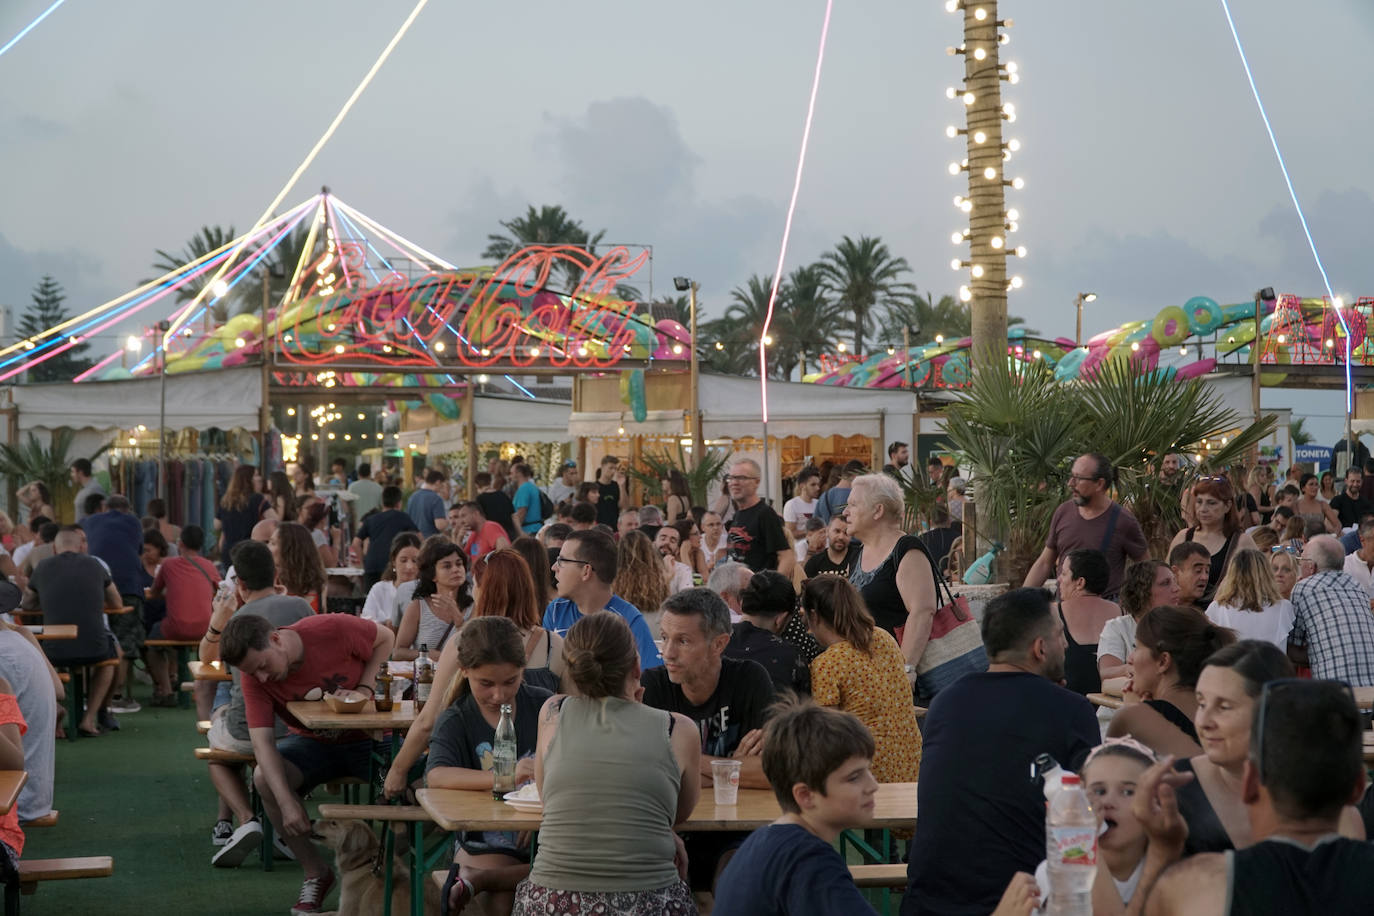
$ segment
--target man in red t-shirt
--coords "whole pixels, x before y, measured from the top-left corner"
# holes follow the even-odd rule
[[[147,636],[154,639],[199,640],[205,633],[211,616],[213,599],[221,577],[213,563],[198,554],[204,545],[204,530],[198,526],[188,525],[182,529],[178,541],[178,556],[165,559],[159,568],[147,598],[152,599],[165,598],[166,616],[153,625]],[[154,682],[153,706],[174,707],[177,703],[171,680],[174,663],[171,649],[149,648],[147,653],[149,670]],[[211,681],[197,681],[195,694],[198,717],[208,718],[216,684]]]
[[[370,693],[377,674],[391,653],[395,637],[390,630],[365,619],[333,614],[310,617],[277,629],[258,615],[236,615],[222,631],[220,658],[239,669],[247,723],[257,763],[254,781],[270,819],[302,866],[306,878],[294,913],[317,913],[336,880],[331,869],[310,840],[311,823],[300,797],[318,784],[346,776],[368,779],[372,742],[361,731],[311,732],[286,711],[288,701],[321,699],[325,693],[343,689],[365,689]],[[292,733],[277,743],[274,733],[274,716],[280,716]]]
[[[458,507],[461,528],[454,538],[465,550],[471,563],[490,552],[510,545],[510,541],[503,526],[496,522],[487,520],[480,504],[474,501],[460,503]]]

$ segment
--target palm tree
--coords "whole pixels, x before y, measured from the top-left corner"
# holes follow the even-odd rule
[[[776,338],[792,358],[789,363],[800,361],[800,375],[805,376],[811,359],[830,346],[832,336],[839,314],[835,303],[827,297],[824,272],[818,263],[793,269],[785,284],[785,307],[775,314]]]
[[[971,336],[971,314],[969,308],[951,295],[944,295],[934,302],[932,296],[923,297],[916,295],[890,304],[881,317],[879,331],[880,336],[890,343],[899,343],[902,339],[903,328],[911,328],[911,340],[914,345],[920,340],[931,341],[938,334],[951,341]],[[1018,316],[1008,316],[1008,326],[1024,325],[1024,319]],[[1037,334],[1037,330],[1026,328],[1028,334]]]
[[[707,367],[724,374],[735,375],[753,375],[757,373],[757,336],[735,320],[727,317],[715,319],[699,324],[701,357]]]
[[[1294,446],[1299,446],[1311,444],[1313,437],[1305,428],[1305,418],[1290,419],[1289,428],[1289,436]]]
[[[747,341],[757,366],[757,342],[765,325],[773,277],[755,275],[750,276],[745,285],[731,291],[731,304],[726,311],[726,319],[732,322],[734,334]],[[797,350],[784,344],[781,336],[784,329],[776,323],[770,326],[770,334],[775,342],[770,348],[770,373],[786,378],[797,361]],[[780,287],[774,313],[775,323],[779,321],[784,311],[788,292],[785,285]]]
[[[862,357],[864,337],[871,330],[875,310],[888,308],[893,304],[915,295],[914,285],[899,278],[911,271],[905,258],[893,257],[884,243],[879,238],[862,236],[856,241],[845,235],[833,250],[822,255],[820,265],[826,279],[827,288],[837,297],[840,306],[848,310],[847,323],[854,333],[854,353]]]
[[[605,229],[590,235],[580,222],[572,219],[561,205],[543,205],[538,210],[530,204],[525,214],[499,223],[510,235],[488,234],[489,244],[482,254],[483,258],[501,261],[528,245],[570,245],[583,247],[586,253],[583,268],[595,259],[595,248],[605,234]],[[568,290],[576,289],[583,270],[565,261],[561,266]],[[638,298],[638,291],[631,288],[635,296],[621,298]]]
[[[674,297],[661,297],[648,303],[648,309],[656,318],[665,316],[677,321],[685,328],[690,328],[691,319],[689,296],[683,295]],[[698,308],[702,305],[698,299]]]
[[[161,273],[174,272],[233,241],[236,236],[234,226],[222,227],[217,225],[203,227],[188,240],[182,251],[173,253],[158,248],[155,252],[159,259],[150,266]],[[236,314],[256,309],[260,288],[255,284],[240,283],[212,307],[211,314],[219,324]],[[213,276],[214,271],[207,271],[201,276],[177,289],[176,300],[181,303],[196,298]],[[255,248],[249,248],[239,257],[239,261],[251,256]]]

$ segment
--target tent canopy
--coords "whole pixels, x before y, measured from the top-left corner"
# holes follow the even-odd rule
[[[68,427],[74,429],[118,430],[139,426],[158,427],[161,398],[159,377],[76,384],[65,382],[9,387],[9,400],[18,408],[20,425],[23,429]],[[217,427],[223,429],[257,429],[261,392],[261,375],[258,367],[245,367],[166,376],[166,426],[170,429]]]

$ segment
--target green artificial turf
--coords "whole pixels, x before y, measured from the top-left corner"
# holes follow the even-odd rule
[[[115,859],[113,877],[42,883],[35,895],[22,897],[22,913],[34,915],[97,912],[105,916],[137,916],[164,911],[246,916],[288,912],[296,900],[303,874],[295,862],[277,860],[273,872],[263,872],[256,852],[238,869],[211,868],[211,831],[216,819],[216,798],[204,763],[193,758],[193,749],[205,745],[205,739],[195,731],[195,710],[145,708],[141,712],[119,716],[121,730],[96,738],[57,741],[55,807],[61,813],[57,827],[27,830],[23,859],[110,855]],[[314,801],[339,801],[319,791]],[[138,700],[147,703],[146,688],[139,689]],[[325,904],[331,909],[337,900],[337,890]]]

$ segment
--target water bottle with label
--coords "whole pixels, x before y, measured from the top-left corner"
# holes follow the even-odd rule
[[[1097,871],[1098,825],[1078,776],[1070,773],[1060,775],[1060,788],[1049,797],[1047,817],[1047,863],[1050,891],[1046,912],[1051,916],[1092,916],[1092,887]]]
[[[517,757],[516,739],[511,704],[502,704],[500,718],[495,731],[492,754],[493,794],[496,799],[502,799],[506,793],[515,791],[515,772]]]

